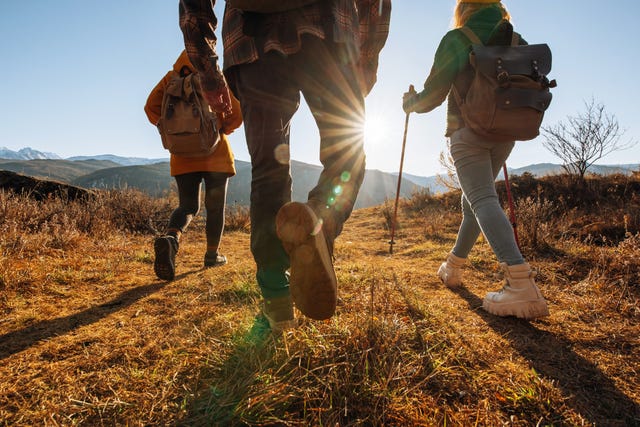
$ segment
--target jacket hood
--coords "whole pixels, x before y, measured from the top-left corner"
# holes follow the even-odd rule
[[[185,50],[183,50],[177,59],[173,66],[173,71],[179,74],[182,69],[182,68],[186,66],[189,70],[191,72],[193,72],[193,67],[191,63]]]

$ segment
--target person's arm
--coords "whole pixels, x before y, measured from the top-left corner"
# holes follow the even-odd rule
[[[376,83],[377,78],[378,60],[380,52],[384,46],[388,37],[391,11],[391,0],[360,0],[358,3],[358,9],[360,33],[360,53],[359,64],[364,94],[367,95]]]
[[[231,102],[226,82],[218,63],[218,56],[216,52],[216,44],[217,40],[215,33],[217,22],[213,8],[215,0],[179,0],[179,22],[183,35],[186,52],[196,71],[200,74],[203,87],[204,95],[212,109],[219,112],[229,113],[231,109]]]
[[[469,48],[465,38],[456,31],[450,31],[442,40],[436,52],[433,66],[421,92],[417,93],[406,92],[403,98],[403,109],[407,112],[425,113],[430,111],[441,105],[447,97],[456,78],[468,63]]]

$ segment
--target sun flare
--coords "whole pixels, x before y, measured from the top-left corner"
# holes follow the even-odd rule
[[[386,118],[380,115],[367,115],[364,125],[364,134],[365,144],[369,146],[378,146],[388,141],[390,134],[390,127]]]

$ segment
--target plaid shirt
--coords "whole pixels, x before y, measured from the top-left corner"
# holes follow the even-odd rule
[[[299,51],[301,46],[301,35],[307,34],[323,39],[327,37],[323,2],[329,0],[322,0],[308,6],[292,11],[267,15],[261,24],[263,28],[267,29],[262,46],[256,46],[256,39],[244,34],[246,19],[241,10],[226,7],[223,25],[224,61],[225,68],[256,61],[259,55],[259,47],[264,51],[276,51],[288,56]],[[368,92],[374,84],[378,65],[378,56],[388,37],[391,8],[391,0],[333,0],[330,7],[333,41],[354,47],[354,61],[359,65]],[[185,48],[194,66],[204,77],[205,88],[216,88],[224,81],[219,69],[215,51],[216,39],[214,32],[217,21],[214,14],[211,0],[180,0],[180,24],[185,40]]]

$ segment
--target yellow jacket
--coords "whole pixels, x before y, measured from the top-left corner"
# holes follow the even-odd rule
[[[233,154],[227,136],[242,124],[242,116],[238,100],[230,93],[232,104],[232,113],[228,115],[218,114],[218,120],[221,125],[221,137],[217,147],[211,155],[203,157],[187,157],[170,154],[170,172],[172,176],[193,172],[217,172],[226,173],[232,176],[236,174]],[[162,101],[165,89],[173,75],[180,72],[185,66],[192,73],[193,68],[184,49],[173,66],[173,67],[152,90],[145,105],[144,110],[151,124],[157,125],[161,114]]]

